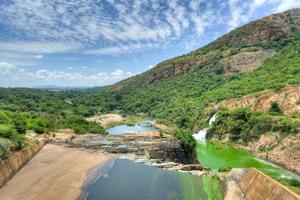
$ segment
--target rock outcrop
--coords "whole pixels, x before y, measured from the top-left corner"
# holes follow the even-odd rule
[[[270,90],[264,91],[249,95],[241,97],[241,98],[226,100],[220,102],[216,104],[211,104],[208,109],[218,109],[224,107],[231,109],[242,107],[248,107],[255,111],[268,111],[272,102],[278,103],[282,110],[285,115],[294,115],[300,117],[300,86],[296,85],[294,86],[290,86],[283,88],[279,90]]]
[[[180,146],[179,142],[175,141],[169,141],[171,142],[163,143],[159,144],[158,146],[148,150],[149,158],[152,159],[158,159],[164,161],[171,161],[184,164],[194,164],[198,163],[196,153],[192,152],[187,152]]]

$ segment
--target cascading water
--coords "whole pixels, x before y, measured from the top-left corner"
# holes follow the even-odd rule
[[[196,140],[198,143],[203,142],[204,142],[206,138],[207,132],[213,123],[216,121],[217,117],[217,113],[215,113],[211,118],[209,121],[209,127],[207,128],[205,128],[201,130],[197,133],[193,134],[193,136]]]

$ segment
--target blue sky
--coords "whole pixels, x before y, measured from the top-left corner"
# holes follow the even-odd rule
[[[300,0],[179,0],[70,0],[66,1],[58,0],[0,0],[0,86],[7,87],[31,87],[43,85],[74,86],[98,86],[111,84],[123,79],[145,71],[166,59],[187,53],[208,43],[227,32],[246,23],[270,14],[283,11],[292,8],[300,7]]]

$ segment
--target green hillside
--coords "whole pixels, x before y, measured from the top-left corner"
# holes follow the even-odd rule
[[[239,97],[249,94],[268,89],[278,89],[291,84],[300,84],[300,33],[296,34],[288,38],[275,43],[279,51],[275,56],[267,60],[257,69],[249,73],[237,74],[226,77],[216,72],[215,68],[209,65],[184,75],[176,76],[170,79],[151,84],[132,90],[115,92],[115,101],[110,104],[116,109],[124,110],[126,112],[134,112],[132,113],[144,112],[148,113],[168,124],[175,124],[180,127],[192,129],[201,122],[205,107],[209,103],[216,102],[221,100]]]
[[[104,129],[95,123],[87,122],[83,118],[102,112],[120,111],[126,113],[146,113],[154,117],[164,124],[194,131],[206,126],[210,111],[206,110],[208,104],[226,99],[239,97],[268,89],[279,89],[291,84],[300,84],[300,9],[294,9],[283,13],[272,15],[234,30],[206,46],[190,53],[161,63],[154,68],[144,73],[107,87],[69,91],[51,91],[34,89],[10,88],[0,88],[0,137],[13,141],[13,147],[20,148],[25,145],[22,141],[24,131],[29,130],[39,133],[48,132],[62,128],[72,128],[78,133],[92,132],[97,133],[104,133]],[[21,137],[9,137],[17,134]]]

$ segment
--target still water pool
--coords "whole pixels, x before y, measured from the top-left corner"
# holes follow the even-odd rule
[[[174,171],[163,170],[155,167],[133,162],[128,160],[118,159],[113,161],[105,172],[99,172],[100,176],[96,176],[97,178],[88,184],[85,189],[84,199],[90,200],[103,199],[146,199],[181,200],[206,199],[217,200],[223,198],[223,187],[219,180],[215,177],[204,177],[194,176],[187,173],[182,173]]]
[[[106,130],[110,135],[118,135],[126,133],[133,133],[146,132],[155,131],[159,130],[153,127],[152,126],[152,121],[149,120],[139,124],[136,124],[132,126],[127,125],[123,125],[115,126]]]

